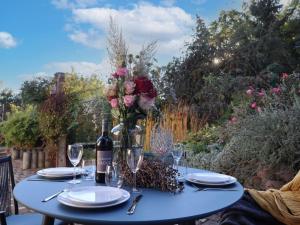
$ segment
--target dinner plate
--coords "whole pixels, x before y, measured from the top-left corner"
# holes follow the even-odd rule
[[[57,199],[60,203],[71,207],[80,208],[85,208],[89,209],[98,208],[103,208],[115,206],[123,203],[127,201],[130,197],[130,193],[127,191],[123,189],[119,189],[122,193],[122,197],[118,200],[114,202],[105,204],[101,204],[97,205],[93,204],[85,204],[72,202],[68,197],[68,193],[66,192],[64,192],[59,195],[58,195]]]
[[[54,168],[48,168],[37,171],[37,175],[49,178],[54,178],[69,177],[73,176],[74,170],[74,168],[72,167],[56,167]],[[76,168],[76,170],[75,174],[78,175],[82,174],[83,173],[83,169],[79,168]]]
[[[123,195],[122,191],[118,188],[105,186],[87,186],[83,187],[80,187],[71,189],[71,191],[67,192],[67,198],[72,202],[76,204],[79,203],[79,204],[88,205],[98,205],[109,204],[118,201]]]
[[[237,181],[236,178],[233,177],[228,175],[216,173],[208,173],[205,172],[201,173],[191,173],[186,175],[185,179],[190,182],[197,184],[215,186],[220,186],[232,184],[236,182]]]

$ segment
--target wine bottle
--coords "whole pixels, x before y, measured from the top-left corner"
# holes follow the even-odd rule
[[[112,164],[113,146],[113,142],[109,135],[108,128],[109,130],[109,122],[107,119],[103,119],[102,122],[102,135],[97,139],[96,146],[96,170],[95,179],[97,183],[105,183],[105,174],[106,166]]]

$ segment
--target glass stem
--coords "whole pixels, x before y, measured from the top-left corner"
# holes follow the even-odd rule
[[[133,175],[133,191],[137,191],[136,184],[136,172],[134,172]]]
[[[76,177],[76,166],[74,166],[73,176],[73,180],[75,183]]]

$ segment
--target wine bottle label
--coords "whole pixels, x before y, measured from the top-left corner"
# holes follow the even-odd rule
[[[112,151],[97,151],[97,172],[105,173],[106,169],[107,164],[108,165],[111,165],[112,161]]]

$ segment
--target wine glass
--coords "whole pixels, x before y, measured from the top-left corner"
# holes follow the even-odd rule
[[[183,145],[179,143],[175,143],[177,144],[174,144],[173,149],[171,153],[172,153],[172,158],[173,156],[174,162],[173,166],[178,172],[178,165],[181,158],[183,154]]]
[[[116,187],[121,188],[123,184],[123,176],[121,174],[119,169],[115,166],[108,165],[106,166],[105,177],[105,182],[107,186]]]
[[[84,159],[82,160],[82,164],[83,176],[84,180],[94,180],[95,172],[95,160],[93,159]]]
[[[128,149],[127,150],[127,163],[130,169],[133,174],[133,187],[132,191],[135,192],[139,192],[139,191],[136,186],[136,174],[137,172],[140,168],[142,164],[143,158],[143,148],[141,147],[136,147],[134,146]]]
[[[67,150],[68,157],[71,163],[74,166],[73,179],[74,180],[67,182],[73,184],[77,184],[81,182],[80,180],[76,179],[76,167],[79,163],[82,157],[83,153],[83,145],[79,144],[75,144],[71,145],[68,145],[68,152]]]

